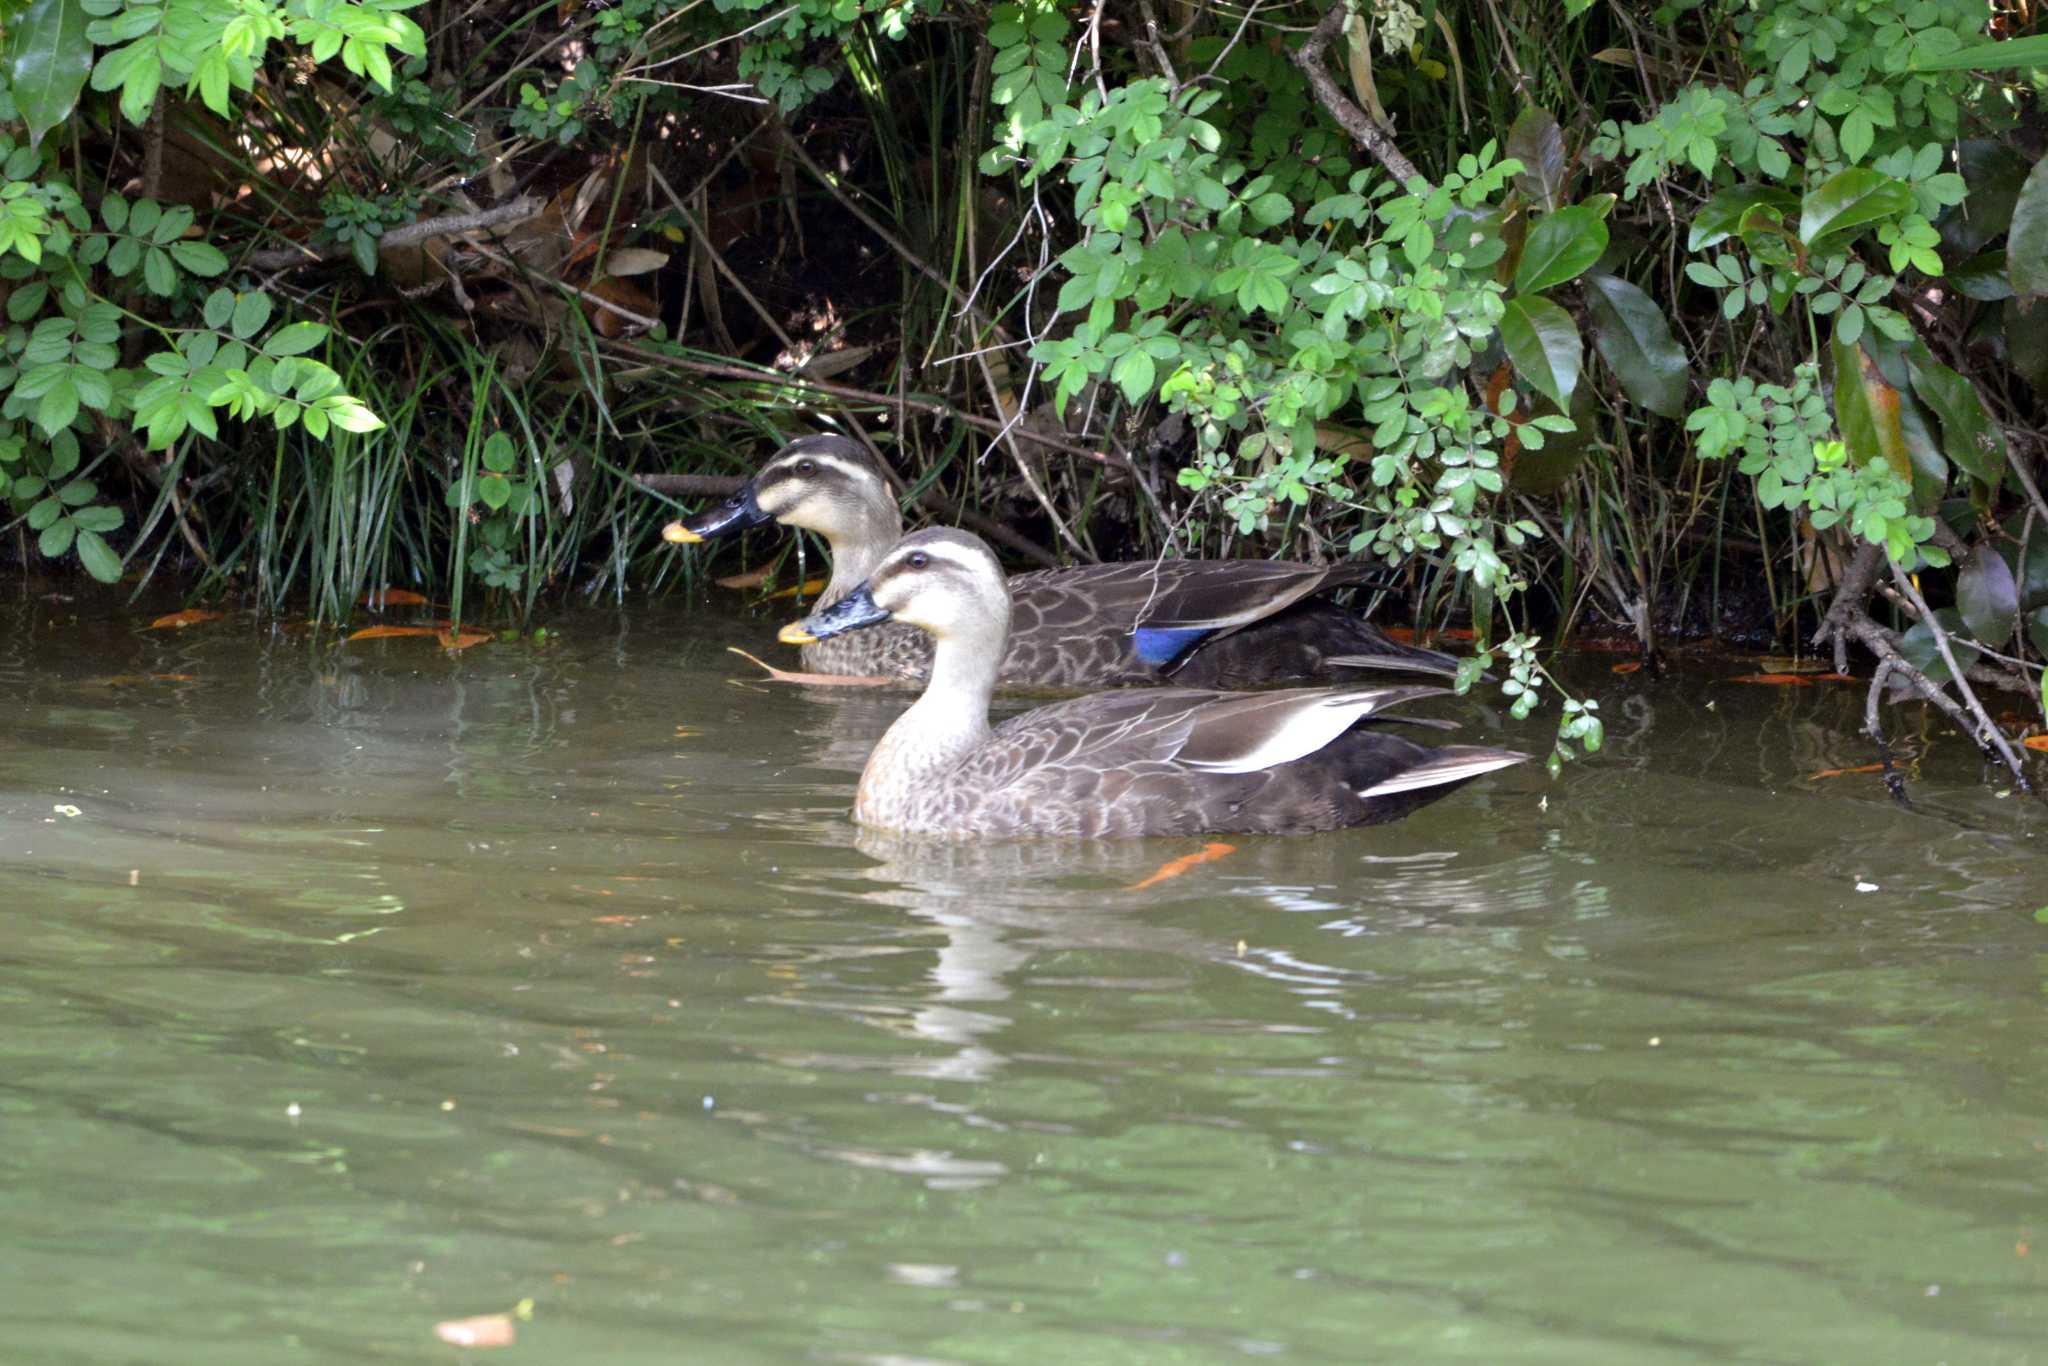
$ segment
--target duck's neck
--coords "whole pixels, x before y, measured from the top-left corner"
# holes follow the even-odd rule
[[[855,517],[845,524],[824,533],[832,558],[829,581],[819,604],[824,607],[833,604],[870,576],[902,534],[902,518],[894,500],[885,498],[873,503],[863,503]]]
[[[946,774],[990,737],[988,711],[1007,641],[1008,614],[974,634],[936,640],[931,676],[923,694],[886,732],[865,766],[857,791],[856,818],[866,824],[899,828]]]

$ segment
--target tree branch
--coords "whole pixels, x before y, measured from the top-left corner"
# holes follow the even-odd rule
[[[1289,58],[1304,75],[1318,101],[1331,116],[1403,186],[1420,174],[1372,119],[1340,90],[1324,63],[1325,51],[1343,28],[1349,12],[1341,0],[1326,12],[1305,43]]]
[[[388,231],[379,240],[380,247],[402,247],[415,245],[433,238],[489,229],[501,229],[537,215],[545,205],[538,197],[524,196],[492,209],[420,220]],[[253,253],[248,260],[248,268],[261,272],[279,271],[342,258],[348,249],[338,244],[317,249],[303,244]]]

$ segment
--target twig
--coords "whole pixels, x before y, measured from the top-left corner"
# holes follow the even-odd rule
[[[1323,63],[1326,50],[1347,22],[1348,8],[1341,1],[1328,10],[1301,47],[1291,54],[1290,60],[1305,76],[1319,103],[1355,140],[1388,170],[1402,187],[1419,177],[1418,171],[1362,109],[1344,95]]]
[[[491,209],[420,220],[388,231],[379,240],[380,247],[400,248],[417,244],[433,238],[469,232],[503,229],[538,215],[545,203],[537,197],[522,197]],[[321,248],[298,244],[289,247],[256,252],[248,260],[249,268],[258,271],[279,271],[341,258],[349,249],[337,244]]]
[[[2025,775],[2021,761],[2004,734],[1990,718],[1970,685],[1967,675],[1955,656],[1947,632],[1942,628],[1911,579],[1894,563],[1892,567],[1892,577],[1902,593],[1910,599],[1918,610],[1974,719],[1980,748],[1996,750],[2013,774],[2021,791],[2031,794],[2032,789]]]
[[[781,343],[784,353],[794,355],[797,351],[796,345],[756,296],[749,289],[713,247],[703,225],[682,201],[656,165],[650,160],[648,170],[669,200],[676,213],[683,218],[714,268],[738,293]]]
[[[1143,18],[1147,44],[1162,74],[1168,81],[1171,88],[1176,91],[1180,88],[1179,78],[1162,40],[1159,23],[1151,0],[1139,0],[1139,7]]]

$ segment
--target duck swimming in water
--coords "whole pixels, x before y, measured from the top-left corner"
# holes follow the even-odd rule
[[[991,728],[987,713],[1005,658],[1011,613],[1009,586],[995,556],[979,538],[956,530],[927,530],[906,537],[884,555],[870,576],[800,623],[783,628],[783,642],[806,646],[877,628],[912,628],[933,641],[930,681],[921,697],[891,726],[869,758],[859,782],[853,815],[862,825],[910,833],[974,837],[1063,836],[1095,837],[1320,831],[1395,820],[1484,774],[1526,761],[1523,752],[1475,746],[1425,747],[1391,731],[1378,717],[1399,704],[1446,692],[1430,685],[1301,688],[1245,693],[1177,687],[1097,693],[1041,707]]]
[[[1182,686],[1220,688],[1353,677],[1359,668],[1454,676],[1458,664],[1450,655],[1397,643],[1357,614],[1326,599],[1329,591],[1378,579],[1384,571],[1361,560],[1320,566],[1286,561],[1169,559],[1100,564],[1017,574],[1008,580],[1014,606],[1008,648],[999,665],[999,687],[1073,688],[1173,682]],[[828,434],[804,437],[784,447],[736,493],[701,514],[666,526],[664,537],[676,544],[698,543],[772,521],[818,533],[831,547],[831,575],[820,602],[829,606],[871,575],[903,533],[901,513],[886,478],[862,446],[845,436]],[[923,681],[930,673],[933,645],[922,632],[900,625],[810,643],[802,649],[803,668],[813,673]]]

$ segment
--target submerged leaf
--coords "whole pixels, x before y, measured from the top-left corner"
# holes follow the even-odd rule
[[[1199,851],[1178,857],[1167,862],[1146,878],[1129,886],[1126,890],[1141,890],[1182,875],[1195,866],[1222,858],[1235,851],[1236,846],[1221,842],[1209,842]]]
[[[146,629],[154,630],[163,629],[180,629],[204,622],[220,619],[223,614],[217,611],[195,608],[160,616],[151,622]]]

